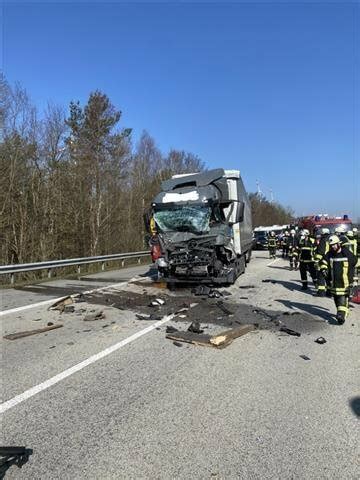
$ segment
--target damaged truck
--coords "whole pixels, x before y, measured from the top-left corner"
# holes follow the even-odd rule
[[[244,273],[246,265],[250,260],[252,243],[252,226],[250,202],[244,187],[239,171],[231,170],[215,169],[201,173],[176,175],[161,184],[161,192],[154,198],[149,215],[154,226],[160,254],[156,262],[159,275],[169,284],[184,283],[233,284],[240,274]]]

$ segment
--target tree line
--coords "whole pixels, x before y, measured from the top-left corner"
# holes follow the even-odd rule
[[[174,174],[201,171],[205,169],[205,163],[193,153],[174,149],[163,155],[152,137],[145,130],[137,143],[133,145],[132,130],[121,125],[122,112],[113,105],[107,95],[99,91],[91,92],[85,105],[71,101],[67,111],[61,106],[50,103],[41,116],[24,88],[20,84],[10,85],[1,73],[0,83],[0,264],[22,263],[141,250],[145,247],[143,213],[159,189],[161,182]],[[261,207],[266,208],[266,220],[284,218],[289,212],[278,205],[273,205],[251,194],[255,223],[262,218]]]

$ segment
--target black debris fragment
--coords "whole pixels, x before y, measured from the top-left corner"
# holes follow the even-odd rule
[[[106,324],[101,327],[104,328],[105,328],[109,326],[109,324]]]
[[[75,344],[74,342],[68,342],[67,345],[71,346]]]
[[[188,331],[191,332],[198,334],[200,334],[204,332],[204,330],[200,328],[200,322],[198,321],[193,321],[189,327],[188,326]]]
[[[144,315],[136,314],[136,318],[139,320],[150,320],[150,315]]]
[[[162,319],[163,317],[160,315],[152,313],[149,318],[151,320],[157,320],[157,321]]]
[[[298,332],[290,329],[284,326],[282,326],[281,328],[280,326],[280,331],[288,334],[294,336],[300,337],[301,335],[302,334]]]
[[[86,302],[85,296],[81,293],[75,298],[75,302],[77,303]]]
[[[323,337],[318,337],[315,341],[316,343],[321,344],[325,344],[327,342],[325,338]]]
[[[305,355],[299,355],[300,357],[301,358],[307,361],[312,359],[309,358],[311,357],[309,357]]]
[[[275,280],[269,279],[263,279],[262,282],[265,283],[270,283],[275,284],[276,282]]]
[[[169,324],[166,328],[166,333],[173,333],[178,332],[178,329],[170,325]]]
[[[183,344],[179,342],[175,341],[173,341],[173,344],[178,347],[183,347]]]
[[[64,308],[63,312],[66,313],[73,313],[75,310],[75,306],[70,304],[71,305],[65,305]]]
[[[52,346],[50,346],[49,349],[52,349],[57,347],[54,345]]]
[[[257,288],[253,285],[241,285],[237,288],[242,289],[250,289]]]
[[[90,329],[84,329],[83,332],[89,332],[92,330]]]
[[[209,294],[211,290],[208,286],[204,285],[199,285],[195,287],[190,291],[196,296],[200,296],[205,295],[205,296],[209,295]]]
[[[219,291],[217,290],[211,290],[208,295],[209,298],[219,298],[224,295]]]
[[[47,326],[51,326],[55,324],[53,322],[49,322],[48,321]]]

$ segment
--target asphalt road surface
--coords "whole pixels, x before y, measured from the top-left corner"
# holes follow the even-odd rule
[[[63,324],[62,328],[12,341],[1,338],[2,377],[0,414],[1,422],[1,445],[24,445],[34,450],[29,462],[20,470],[14,465],[7,471],[6,479],[116,479],[120,478],[197,479],[359,479],[360,323],[360,306],[354,305],[344,325],[339,327],[334,320],[334,305],[331,299],[313,297],[313,291],[300,292],[299,272],[290,272],[285,260],[270,261],[265,252],[256,252],[245,274],[228,291],[232,294],[223,301],[249,307],[254,316],[282,320],[268,329],[259,329],[235,340],[230,346],[221,350],[187,344],[176,345],[164,336],[166,325],[173,325],[173,317],[167,314],[159,321],[139,320],[132,311],[109,305],[101,306],[88,303],[75,303],[74,313],[51,311],[44,305],[12,312],[13,300],[7,300],[8,312],[0,318],[3,335],[46,326],[48,322]],[[191,295],[189,290],[169,292],[140,283],[110,287],[112,294],[159,292],[169,307],[177,295]],[[278,330],[282,323],[302,333],[300,337],[288,335]],[[100,307],[105,316],[102,320],[84,321],[85,315],[97,313]],[[16,305],[26,306],[27,292],[17,291]],[[320,335],[328,342],[321,346],[314,342]],[[194,297],[194,301],[205,305],[211,300]],[[184,322],[193,320],[190,308]],[[202,318],[205,327],[210,318]]]

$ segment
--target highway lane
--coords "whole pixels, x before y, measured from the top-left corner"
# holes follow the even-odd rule
[[[359,395],[359,322],[355,320],[360,308],[354,308],[350,319],[341,327],[331,323],[333,307],[331,299],[318,299],[299,290],[299,273],[287,271],[284,261],[269,262],[264,252],[257,252],[245,275],[230,290],[237,301],[273,311],[306,312],[302,319],[305,324],[315,317],[319,322],[316,332],[311,330],[298,338],[269,331],[261,331],[247,335],[221,351],[187,345],[178,348],[164,338],[165,324],[56,384],[6,411],[2,416],[2,445],[25,444],[34,450],[34,455],[21,471],[12,466],[7,478],[226,478],[310,478],[357,478],[358,422],[350,402]],[[108,318],[91,326],[91,332],[84,332],[82,316],[74,314],[64,320],[64,327],[44,336],[40,335],[11,342],[2,341],[4,401],[144,329],[149,323],[138,320],[130,313],[109,308],[105,311]],[[28,310],[20,320],[14,315],[0,319],[4,328],[38,325]],[[40,322],[60,319],[60,314],[42,310]],[[324,346],[313,341],[320,333],[328,340]],[[301,354],[307,355],[311,360],[302,360]],[[277,281],[263,283],[263,279]]]
[[[143,265],[139,266],[128,267],[117,270],[113,270],[82,276],[78,279],[63,279],[48,281],[20,287],[6,288],[0,290],[0,312],[61,297],[70,294],[84,292],[93,289],[100,288],[126,281],[137,275],[146,275],[149,271],[150,265]]]

